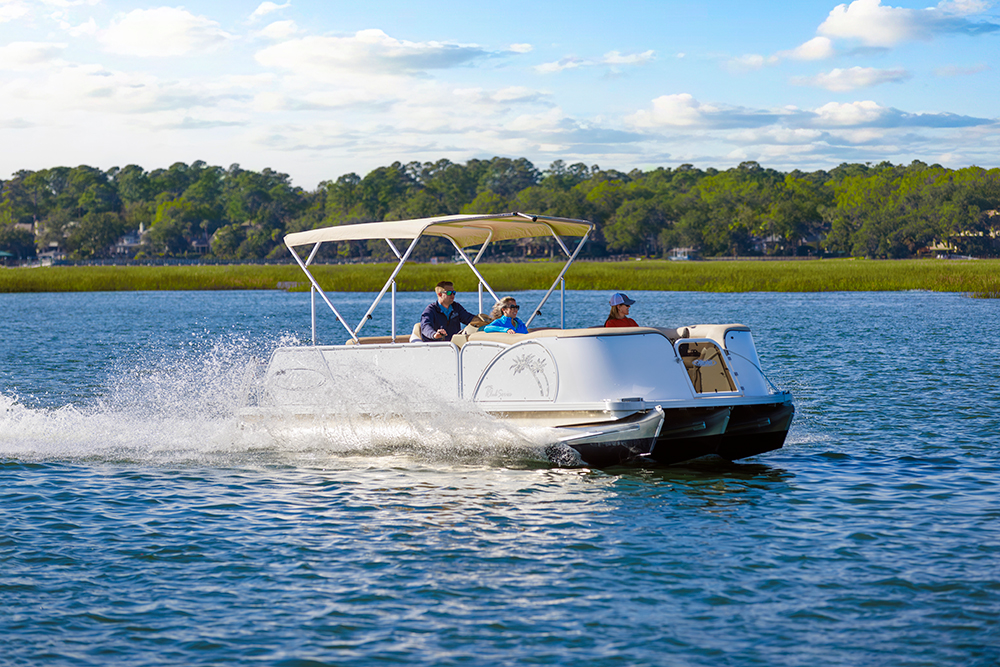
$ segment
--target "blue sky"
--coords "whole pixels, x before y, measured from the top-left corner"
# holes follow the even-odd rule
[[[945,0],[937,4],[859,0],[845,4],[807,0],[787,3],[650,0],[549,2],[353,1],[219,2],[177,5],[129,0],[0,0],[0,179],[18,170],[85,164],[105,169],[132,163],[151,169],[182,161],[276,169],[307,189],[351,171],[361,174],[392,162],[524,156],[543,169],[556,159],[625,170],[684,164],[724,169],[750,159],[780,170],[831,168],[843,162],[922,161],[953,167],[1000,165],[1000,9],[987,0]]]

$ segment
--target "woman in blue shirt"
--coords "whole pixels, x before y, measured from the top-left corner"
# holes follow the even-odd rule
[[[491,322],[481,329],[481,331],[488,332],[515,333],[524,334],[528,333],[525,324],[516,317],[518,313],[519,308],[514,297],[506,296],[501,299],[494,307],[490,315],[496,317]]]

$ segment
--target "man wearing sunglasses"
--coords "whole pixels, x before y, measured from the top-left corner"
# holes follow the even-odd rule
[[[420,323],[420,333],[423,341],[448,341],[461,330],[463,326],[471,322],[476,316],[470,313],[455,301],[456,292],[453,288],[453,282],[443,281],[434,286],[437,300],[429,305],[422,313]]]

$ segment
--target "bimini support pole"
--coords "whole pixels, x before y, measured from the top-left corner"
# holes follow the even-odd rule
[[[491,228],[488,238],[482,245],[476,256],[473,260],[473,264],[477,264],[483,255],[491,240],[493,235],[493,231]],[[478,285],[478,312],[483,314],[483,284],[481,281]]]
[[[560,328],[565,329],[565,277],[561,278],[560,279],[561,312]]]
[[[367,321],[371,319],[371,315],[382,299],[390,286],[395,287],[395,278],[404,265],[414,248],[420,236],[418,236],[412,240],[404,254],[400,255],[393,243],[388,238],[386,240],[390,247],[396,254],[399,259],[399,262],[380,292],[361,320],[352,334],[352,337],[356,339],[357,334]],[[392,318],[394,323],[395,317],[395,302],[393,297],[393,314]]]
[[[310,284],[311,325],[312,341],[312,345],[316,346],[316,303],[315,299],[316,295],[316,287]],[[317,243],[314,247],[306,261],[307,267],[313,261],[322,243]]]
[[[310,282],[313,289],[319,293],[321,297],[334,314],[336,318],[345,328],[356,344],[357,338],[323,291],[315,278],[308,269],[307,265],[299,256],[293,246],[289,246],[286,239],[286,244],[295,260],[306,275]],[[309,257],[310,262],[314,258],[322,242],[317,243]],[[313,341],[315,345],[315,325],[314,323],[313,334]]]
[[[480,281],[480,284],[486,288],[493,297],[495,301],[499,301],[499,299],[491,287],[476,267],[474,263],[455,241],[452,237],[447,237],[463,259]]]
[[[550,287],[525,324],[527,327],[535,317],[541,313],[541,309],[557,286],[561,281],[565,286],[564,276],[568,269],[572,264],[580,252],[584,244],[595,227],[591,223],[591,229],[583,235],[576,248]],[[550,225],[547,225],[557,241],[566,254],[569,255],[568,249],[561,239]],[[537,219],[536,221],[548,224],[543,220]],[[563,308],[563,325],[564,323],[564,306]]]

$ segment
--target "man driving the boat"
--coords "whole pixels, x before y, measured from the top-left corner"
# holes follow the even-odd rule
[[[453,283],[449,281],[441,281],[435,287],[436,301],[427,306],[421,315],[420,326],[421,337],[423,341],[450,341],[452,337],[460,331],[464,325],[469,324],[476,316],[470,313],[455,301],[456,292],[453,287]]]

